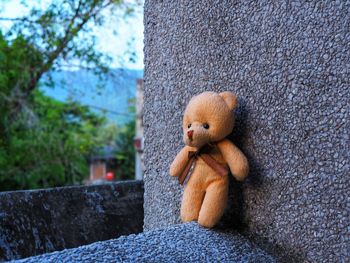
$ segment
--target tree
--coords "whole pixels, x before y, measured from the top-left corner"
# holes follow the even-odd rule
[[[115,150],[115,156],[118,162],[118,169],[116,177],[123,180],[128,179],[134,179],[135,171],[135,150],[134,146],[135,130],[135,124],[136,124],[134,120],[129,120],[123,127],[119,127],[114,124],[109,124],[104,126],[100,131],[96,139],[100,145],[105,145],[112,146]],[[128,110],[130,114],[135,114],[135,99],[131,99],[129,102],[129,106]]]
[[[93,113],[87,108],[73,102],[62,103],[43,95],[38,89],[43,76],[73,63],[80,67],[91,70],[102,78],[108,71],[108,57],[95,49],[95,39],[91,32],[92,25],[101,26],[106,18],[105,12],[113,12],[118,10],[124,14],[132,13],[132,8],[121,0],[52,0],[46,9],[42,10],[34,7],[28,16],[15,18],[0,17],[0,20],[11,20],[15,23],[7,33],[0,32],[0,181],[0,190],[35,188],[79,183],[87,173],[86,161],[91,151],[99,145],[95,139],[105,120]],[[53,85],[48,77],[48,84]]]
[[[128,4],[121,0],[52,0],[45,10],[33,7],[28,16],[13,18],[0,17],[0,20],[11,20],[15,23],[5,36],[6,39],[14,41],[21,39],[22,43],[34,50],[38,56],[36,60],[31,63],[22,63],[12,66],[26,74],[26,81],[18,81],[17,85],[16,97],[23,100],[37,87],[40,80],[45,73],[59,70],[64,66],[69,66],[75,63],[78,68],[86,68],[101,76],[108,71],[108,63],[110,59],[107,55],[100,52],[95,48],[96,40],[92,33],[92,25],[97,26],[102,26],[106,18],[106,12],[111,16],[117,9],[125,14],[130,14],[133,10],[134,5]],[[23,106],[18,103],[17,108]]]
[[[135,121],[130,121],[120,130],[116,139],[116,145],[118,150],[116,157],[120,164],[119,174],[118,177],[124,179],[133,179],[135,174],[135,150],[134,146],[135,128]],[[135,107],[130,107],[128,112],[135,112]],[[131,104],[135,101],[130,101]]]
[[[99,129],[104,124],[104,119],[95,115],[87,108],[72,102],[66,103],[59,102],[44,96],[41,92],[36,90],[32,95],[35,108],[32,112],[23,111],[16,121],[12,121],[10,125],[6,127],[6,136],[1,138],[0,147],[0,190],[8,190],[60,186],[80,183],[88,174],[87,159],[97,145],[94,139]],[[29,114],[35,116],[34,123],[27,123],[32,118]]]

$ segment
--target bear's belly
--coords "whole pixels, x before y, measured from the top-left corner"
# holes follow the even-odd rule
[[[200,158],[199,157],[196,161],[189,179],[188,184],[191,185],[196,185],[196,186],[201,188],[205,188],[211,183],[215,181],[228,181],[228,175],[223,176],[221,175],[216,171],[215,171],[206,163]],[[221,162],[219,162],[220,164],[224,166],[228,169],[226,165]]]

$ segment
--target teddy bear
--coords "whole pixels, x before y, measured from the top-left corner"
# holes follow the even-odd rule
[[[229,181],[228,174],[230,170],[235,179],[242,182],[248,174],[249,170],[248,162],[245,156],[232,142],[225,138],[232,132],[234,125],[234,116],[233,111],[237,106],[237,97],[232,93],[227,91],[222,93],[210,92],[204,92],[192,98],[186,107],[183,118],[183,139],[186,145],[182,149],[175,158],[170,167],[170,175],[178,178],[180,184],[185,185],[181,206],[181,218],[182,222],[197,221],[201,225],[208,228],[214,227],[219,221],[223,214],[226,207],[228,197]]]

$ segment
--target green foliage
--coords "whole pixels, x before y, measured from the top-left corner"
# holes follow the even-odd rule
[[[127,149],[121,158],[127,175],[134,174],[134,158],[131,147],[134,132],[131,123],[122,128],[112,129],[105,126],[105,119],[94,114],[89,109],[74,102],[59,102],[46,96],[38,89],[40,81],[43,75],[60,69],[62,65],[68,66],[73,61],[79,61],[77,66],[90,69],[102,78],[108,71],[108,57],[96,50],[95,45],[96,41],[92,33],[91,25],[102,26],[105,19],[104,12],[108,9],[110,13],[117,8],[127,14],[133,9],[122,1],[109,0],[52,0],[45,10],[33,8],[28,16],[11,19],[15,22],[12,28],[4,35],[0,30],[0,191],[9,190],[60,186],[80,183],[88,174],[88,167],[87,160],[93,151],[98,147],[113,142],[120,145],[121,149]],[[0,21],[8,19],[0,17]],[[125,156],[130,156],[129,162]]]
[[[121,128],[116,139],[116,145],[118,150],[116,157],[120,164],[119,174],[118,177],[124,179],[134,179],[135,171],[135,154],[136,154],[134,146],[134,140],[136,133],[136,121],[129,121],[125,126]],[[136,100],[131,98],[129,101],[129,107],[128,112],[135,115],[136,110],[135,106]]]
[[[63,65],[71,64],[73,61],[82,67],[87,67],[97,73],[105,73],[108,69],[108,63],[110,59],[107,55],[100,52],[96,47],[96,37],[94,36],[93,27],[102,27],[107,19],[112,17],[132,14],[134,7],[140,4],[137,0],[133,3],[121,0],[52,0],[48,2],[46,9],[42,9],[42,5],[33,5],[28,16],[20,17],[11,20],[15,22],[8,34],[8,38],[15,37],[21,35],[39,50],[43,57],[42,65],[38,65],[42,70],[57,69]],[[0,18],[6,21],[6,18]]]
[[[135,135],[135,122],[131,121],[124,126],[120,131],[117,138],[116,143],[118,151],[116,155],[117,160],[120,162],[120,166],[119,173],[116,177],[123,179],[134,179],[135,171],[135,150],[133,142]]]
[[[104,123],[104,119],[93,114],[85,107],[80,106],[75,103],[61,103],[45,96],[40,91],[35,91],[32,95],[33,106],[34,104],[33,112],[27,111],[23,111],[16,120],[6,127],[6,136],[1,138],[0,147],[0,190],[21,189],[58,186],[80,183],[88,175],[87,159],[93,149],[97,146],[94,139],[100,126]]]
[[[125,179],[135,179],[135,151],[134,146],[135,128],[135,121],[130,121],[123,126],[119,127],[114,124],[110,124],[103,126],[103,128],[99,130],[99,132],[96,138],[96,143],[99,145],[106,145],[111,146],[116,149],[115,158],[117,159],[119,168],[116,175],[116,178]],[[130,114],[135,113],[135,108],[130,106],[129,110]],[[128,103],[134,104],[136,101],[131,101]]]

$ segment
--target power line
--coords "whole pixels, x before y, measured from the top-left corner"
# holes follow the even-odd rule
[[[83,105],[91,108],[94,108],[99,110],[108,112],[115,115],[131,116],[135,116],[135,114],[133,113],[124,113],[111,110],[101,107],[93,105],[85,104]]]

